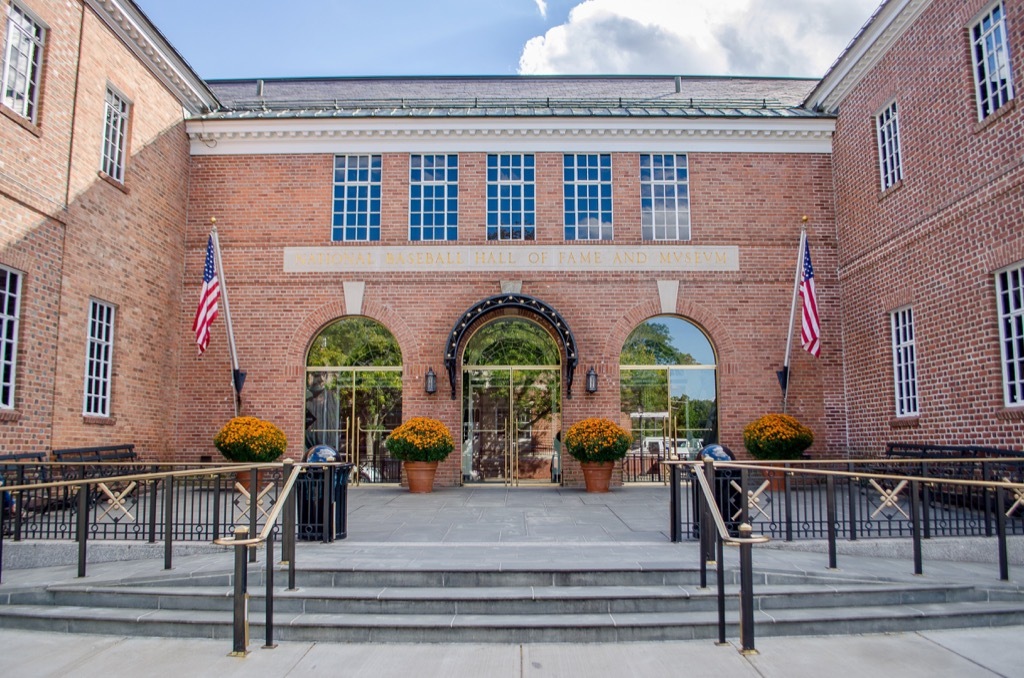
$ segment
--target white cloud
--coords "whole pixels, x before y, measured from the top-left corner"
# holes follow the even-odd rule
[[[821,76],[876,8],[879,0],[644,0],[586,0],[572,9],[566,22],[526,42],[518,65],[521,74],[659,74]]]
[[[542,17],[546,19],[547,17],[547,4],[546,0],[535,0],[538,9]]]

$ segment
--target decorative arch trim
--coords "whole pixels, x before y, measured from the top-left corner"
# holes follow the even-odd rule
[[[451,398],[455,400],[460,344],[472,327],[482,318],[496,311],[507,309],[520,309],[530,311],[544,320],[559,338],[565,353],[565,375],[567,398],[571,399],[571,391],[575,372],[578,362],[577,344],[573,334],[563,317],[553,308],[537,298],[523,294],[505,293],[490,297],[479,302],[466,311],[456,322],[449,334],[445,354],[445,366],[447,370],[451,387]]]

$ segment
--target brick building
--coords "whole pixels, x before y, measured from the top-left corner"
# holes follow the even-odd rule
[[[212,219],[216,219],[240,367],[246,374],[241,410],[281,425],[297,458],[311,444],[326,443],[359,457],[368,481],[397,480],[380,444],[389,429],[411,415],[437,416],[456,434],[457,450],[441,468],[442,482],[580,482],[578,466],[560,454],[560,432],[585,416],[613,416],[638,438],[624,478],[645,478],[650,461],[638,457],[720,441],[740,451],[744,424],[783,405],[776,373],[783,365],[800,230],[806,224],[822,317],[820,358],[802,351],[797,328],[787,408],[816,432],[815,456],[875,453],[889,440],[1019,445],[1024,405],[1020,137],[1012,77],[1018,71],[1024,2],[913,0],[885,2],[822,80],[719,77],[468,77],[200,80],[129,0],[7,0],[0,160],[0,271],[6,276],[0,447],[17,450],[130,441],[148,458],[195,461],[216,455],[210,440],[235,407],[223,310],[207,353],[197,357],[191,327]]]

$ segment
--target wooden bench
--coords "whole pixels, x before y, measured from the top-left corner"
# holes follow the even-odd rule
[[[938,445],[897,443],[887,443],[885,459],[913,459],[921,462],[920,471],[927,469],[929,477],[934,477],[940,483],[942,479],[961,480],[1003,480],[1020,482],[1024,477],[1024,452],[1018,450],[978,446]],[[988,493],[964,486],[940,486],[930,490],[930,500],[934,503],[975,508],[982,508],[992,500]],[[974,464],[943,464],[943,462],[962,459],[976,460]],[[1005,461],[986,461],[1000,459]]]
[[[136,462],[136,455],[134,449],[134,444],[98,446],[79,448],[55,449],[52,452],[53,459],[58,462]]]
[[[939,445],[896,443],[887,443],[885,457],[896,459],[947,460],[951,459],[972,458],[978,459],[1016,457],[1024,460],[1024,452],[1017,450],[975,446]]]

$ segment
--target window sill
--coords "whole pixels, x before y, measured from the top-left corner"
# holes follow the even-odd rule
[[[127,195],[130,194],[130,190],[123,182],[119,181],[102,171],[98,171],[97,173],[99,177],[107,183],[115,187]]]
[[[895,183],[879,193],[877,198],[879,202],[884,200],[901,189],[904,183],[902,178]]]
[[[996,415],[997,419],[1008,421],[1019,421],[1024,420],[1024,406],[1013,406],[1004,408],[997,412]]]
[[[16,422],[20,420],[21,415],[20,410],[14,409],[0,409],[0,422]]]
[[[115,417],[106,417],[90,415],[83,415],[82,423],[86,425],[107,426],[112,426],[116,425],[117,421]]]
[[[920,416],[909,416],[907,417],[896,417],[890,420],[890,428],[918,428],[920,425]]]
[[[977,134],[983,131],[1016,109],[1016,98],[1011,100],[984,119],[976,123],[973,128],[972,133]]]
[[[0,104],[0,113],[16,123],[24,129],[37,137],[41,137],[42,133],[39,126],[3,104]]]

